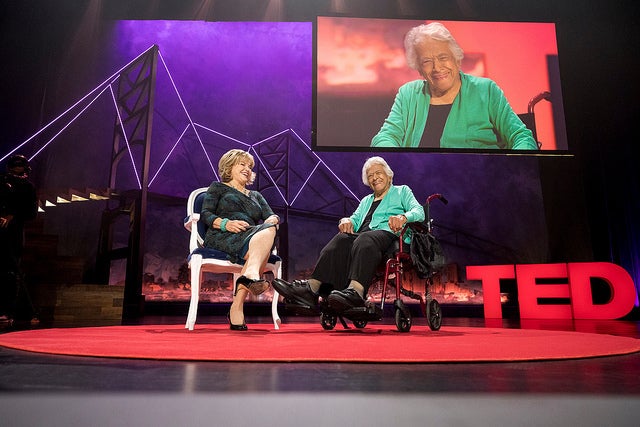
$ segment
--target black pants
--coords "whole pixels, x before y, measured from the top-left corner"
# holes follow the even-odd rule
[[[18,289],[18,281],[20,273],[20,261],[23,249],[24,235],[22,227],[11,224],[9,227],[0,229],[0,315],[7,315],[12,316],[15,314],[17,293]]]
[[[352,279],[363,285],[366,294],[378,266],[381,262],[389,247],[398,237],[392,233],[384,230],[376,230],[355,234],[339,233],[332,238],[322,250],[316,264],[312,277],[333,289],[341,290],[346,288]]]

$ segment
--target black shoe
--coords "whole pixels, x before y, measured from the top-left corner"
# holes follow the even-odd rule
[[[250,279],[244,276],[240,276],[236,281],[234,296],[238,290],[240,286],[244,287],[252,294],[257,296],[261,294],[267,290],[269,286],[269,282],[265,280],[259,279]]]
[[[308,282],[305,280],[297,280],[292,283],[291,284],[281,279],[275,279],[272,283],[273,288],[281,295],[284,297],[285,302],[286,302],[311,308],[317,305],[318,297],[311,289]]]
[[[335,290],[330,293],[328,297],[328,304],[331,309],[337,313],[341,313],[352,308],[365,307],[365,300],[359,295],[355,289],[351,288],[347,288],[343,290]]]
[[[229,322],[230,328],[230,330],[237,331],[244,331],[248,330],[246,323],[245,323],[238,325],[231,323],[230,315],[230,311],[228,314],[227,312],[227,318]]]

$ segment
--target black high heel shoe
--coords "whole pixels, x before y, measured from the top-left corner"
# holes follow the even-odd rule
[[[236,294],[239,287],[242,286],[246,288],[250,293],[257,296],[261,294],[266,291],[269,287],[269,282],[265,280],[261,279],[250,279],[243,275],[236,280],[234,296]]]
[[[231,320],[230,316],[230,312],[227,313],[227,318],[229,322],[230,330],[237,331],[244,331],[248,330],[246,323],[245,323],[238,325],[232,323]]]

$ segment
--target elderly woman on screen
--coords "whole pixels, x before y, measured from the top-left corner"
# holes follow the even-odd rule
[[[494,149],[511,149],[534,150],[538,148],[531,132],[512,109],[500,87],[492,80],[463,73],[460,69],[464,54],[462,49],[445,26],[436,22],[415,27],[408,32],[405,39],[405,54],[409,67],[418,71],[422,79],[409,82],[400,87],[390,112],[380,130],[371,141],[371,147]]]
[[[274,244],[279,217],[275,215],[263,196],[257,191],[251,191],[246,188],[253,180],[254,159],[252,155],[242,150],[234,149],[224,154],[219,161],[219,173],[221,182],[213,182],[208,188],[201,211],[201,219],[209,226],[204,239],[204,246],[228,253],[232,262],[245,261],[241,273],[235,284],[233,301],[229,313],[230,330],[247,330],[243,312],[243,304],[249,293],[259,295],[269,287],[269,283],[261,278],[261,274],[266,264]]]
[[[271,285],[290,303],[307,308],[315,308],[320,292],[329,292],[328,299],[329,307],[338,314],[353,308],[365,306],[365,299],[376,269],[390,246],[396,240],[406,222],[424,221],[424,210],[407,185],[392,185],[394,173],[382,157],[372,157],[367,160],[362,169],[362,182],[371,188],[372,193],[364,197],[352,215],[340,220],[338,226],[339,231],[321,251],[310,279],[295,281],[291,284],[276,278]],[[408,242],[411,236],[406,236]]]

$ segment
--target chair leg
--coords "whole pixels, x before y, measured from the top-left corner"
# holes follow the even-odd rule
[[[274,329],[278,330],[280,328],[281,320],[278,313],[278,305],[279,293],[274,289],[271,309],[272,313],[272,317],[274,325]]]
[[[278,306],[279,294],[272,286],[273,292],[272,307],[272,318],[274,325],[274,329],[276,330],[280,329],[281,321],[278,311]],[[274,278],[281,278],[282,274],[281,263],[279,262],[275,265],[276,269],[272,271]]]
[[[194,330],[197,315],[199,299],[201,276],[201,268],[202,258],[198,255],[194,255],[190,261],[191,279],[191,295],[188,315],[185,326],[189,331]]]

